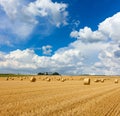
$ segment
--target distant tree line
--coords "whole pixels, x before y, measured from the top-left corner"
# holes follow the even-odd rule
[[[26,74],[17,74],[9,73],[3,74],[5,73],[0,73],[0,77],[12,77],[25,76],[30,76]]]
[[[38,75],[61,75],[57,72],[39,72]]]

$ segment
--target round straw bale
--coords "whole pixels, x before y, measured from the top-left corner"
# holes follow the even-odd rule
[[[118,83],[118,79],[115,79],[114,83]]]
[[[61,77],[61,82],[63,82],[67,79],[62,78]]]
[[[90,85],[90,78],[85,78],[84,81],[84,85]]]
[[[35,82],[36,80],[36,78],[35,77],[31,77],[30,80],[30,82]]]
[[[21,76],[20,80],[22,81],[23,79]]]
[[[7,77],[6,80],[9,80],[9,77]]]
[[[97,79],[95,79],[94,82],[99,82],[99,80]]]
[[[47,78],[46,81],[50,82],[52,80],[49,78]]]
[[[103,83],[104,81],[104,79],[99,80]]]
[[[55,79],[58,81],[60,81],[60,78]]]

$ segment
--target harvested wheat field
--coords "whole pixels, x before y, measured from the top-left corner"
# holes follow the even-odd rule
[[[46,76],[48,77],[42,76],[35,76],[36,80],[35,82],[31,82],[30,77],[17,77],[5,79],[7,78],[3,77],[5,78],[0,77],[0,116],[120,116],[120,83],[115,83],[115,79],[119,79],[119,77],[99,77],[95,76],[91,77],[87,77],[91,79],[90,84],[88,85],[84,85],[83,81],[85,77],[75,76]],[[99,80],[104,79],[104,82],[99,81]],[[65,79],[62,82],[61,79]],[[94,81],[96,78],[98,81]],[[50,81],[47,80],[49,79]]]

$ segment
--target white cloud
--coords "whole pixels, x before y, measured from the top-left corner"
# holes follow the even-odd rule
[[[120,33],[119,35],[120,27],[120,12],[119,12],[114,15],[113,16],[106,19],[98,25],[98,30],[94,31],[92,31],[92,29],[88,27],[83,27],[85,28],[81,29],[78,31],[75,30],[70,33],[70,36],[74,38],[77,38],[76,42],[81,41],[82,44],[81,44],[77,43],[81,46],[83,44],[87,44],[86,45],[85,49],[83,46],[83,50],[81,50],[82,55],[83,54],[85,53],[89,55],[87,56],[92,58],[94,60],[92,60],[89,58],[88,57],[87,63],[85,62],[81,62],[84,63],[84,72],[86,73],[93,74],[97,74],[114,75],[119,75],[120,69]],[[95,50],[87,49],[86,49],[88,46],[88,44],[90,49],[91,47]],[[93,54],[90,55],[90,54],[92,50]],[[93,61],[91,64],[90,66],[89,63],[90,62]],[[95,43],[96,47],[94,45]],[[93,57],[96,56],[95,58]],[[85,52],[82,52],[83,51]],[[98,60],[95,60],[96,59]]]
[[[77,28],[80,24],[80,21],[79,20],[75,20],[77,21],[74,21],[74,24]]]
[[[20,11],[19,7],[20,8],[22,3],[20,2],[24,0],[19,1],[21,0],[8,0],[10,1],[5,0],[1,0],[0,3],[0,4],[3,8],[3,9],[9,17],[11,19],[15,19],[18,12],[19,11]]]
[[[47,55],[51,55],[52,50],[52,46],[50,45],[45,45],[47,46],[42,46],[42,48],[43,54]]]
[[[88,43],[88,42],[90,43],[104,41],[102,42],[109,41],[120,41],[120,33],[119,35],[120,27],[120,12],[117,13],[111,17],[110,17],[106,19],[98,25],[98,30],[94,31],[92,31],[92,29],[88,27],[83,27],[85,28],[78,30],[80,31],[73,30],[70,34],[71,37],[74,38],[80,39],[83,42]]]
[[[73,29],[73,30],[79,27],[80,23],[80,21],[78,20],[73,20],[70,24]]]
[[[78,38],[79,36],[79,32],[75,30],[74,30],[70,33],[70,37],[74,38]]]
[[[75,30],[71,32],[70,36],[74,38],[80,39],[82,42],[89,43],[90,42],[91,43],[95,42],[104,41],[106,40],[106,36],[105,36],[99,31],[92,31],[91,28],[87,27],[84,27],[84,29],[80,29],[79,31],[75,31]]]
[[[81,66],[82,66],[81,59],[78,57],[81,57],[80,52],[73,49],[65,51],[63,47],[63,51],[61,54],[58,50],[54,55],[50,57],[44,56],[40,56],[36,55],[34,51],[29,49],[23,50],[23,51],[18,49],[18,50],[13,51],[7,54],[1,52],[0,57],[0,67],[1,71],[10,70],[15,73],[17,73],[23,71],[28,72],[32,71],[32,73],[43,70],[44,71],[58,71],[58,72],[66,74],[68,72],[73,72],[74,68],[76,68],[77,67],[73,65],[77,62],[77,66]],[[80,67],[77,69],[82,68]]]
[[[67,24],[67,20],[68,12],[66,11],[67,5],[68,4],[53,2],[50,0],[37,0],[33,2],[29,2],[22,0],[0,0],[0,6],[5,13],[0,14],[0,16],[2,19],[0,20],[0,24],[2,24],[0,28],[0,31],[5,31],[9,30],[9,34],[17,35],[18,37],[22,39],[26,39],[26,37],[27,37],[32,33],[34,29],[37,25],[40,26],[44,25],[45,26],[46,24],[52,26],[60,27],[61,25],[65,25]]]
[[[1,0],[0,3],[0,7],[2,7],[2,8],[5,13],[6,14],[1,14],[1,16],[2,20],[0,20],[0,24],[2,24],[2,28],[1,26],[0,31],[4,31],[8,32],[9,35],[15,35],[19,37],[19,39],[24,39],[30,34],[31,34],[32,31],[36,25],[37,24],[35,19],[31,16],[27,15],[23,12],[23,8],[25,7],[25,4],[23,0],[8,0],[10,1],[5,0]]]
[[[2,52],[0,52],[0,68],[1,72],[7,71],[7,70],[12,73],[20,73],[18,72],[27,73],[25,72],[31,73],[35,73],[41,71],[46,72],[44,71],[52,72],[56,71],[62,74],[87,74],[119,74],[120,64],[119,66],[120,59],[119,55],[120,47],[119,48],[120,45],[112,44],[114,43],[109,44],[97,43],[88,43],[87,45],[79,40],[76,40],[76,41],[68,45],[70,46],[62,48],[61,48],[56,51],[52,56],[38,56],[34,51],[34,50],[27,49],[23,50],[18,50],[20,49],[11,52],[7,54]]]
[[[84,29],[80,29],[80,31],[75,31],[71,32],[71,37],[74,37],[78,39],[71,43],[66,47],[58,49],[52,56],[39,56],[35,54],[34,50],[27,49],[25,50],[16,50],[11,52],[7,54],[1,52],[0,55],[0,71],[5,70],[9,70],[14,72],[23,71],[29,72],[46,71],[55,71],[59,72],[63,74],[79,74],[83,73],[96,74],[119,74],[120,70],[120,52],[119,31],[119,23],[118,19],[120,19],[119,13],[117,13],[117,14],[111,17],[100,23],[99,27],[98,25],[98,30],[94,31],[93,32],[91,28],[85,27]],[[109,31],[108,27],[111,28]],[[109,26],[107,27],[107,25],[111,25]]]
[[[120,12],[117,13],[111,17],[107,18],[106,20],[99,24],[99,31],[100,31],[104,34],[109,38],[113,40],[114,41],[120,41],[120,33],[119,35],[120,27]]]
[[[119,75],[120,69],[120,57],[119,53],[120,49],[119,44],[114,43],[110,43],[107,47],[100,52],[98,56],[100,60],[100,61],[95,63],[94,66],[94,70],[95,68],[97,72],[100,71],[102,72],[98,72],[106,75]]]
[[[0,67],[1,71],[4,70],[9,70],[12,72],[17,72],[15,73],[22,72],[30,72],[34,73],[40,71],[55,71],[59,72],[63,74],[78,74],[85,73],[85,67],[89,67],[87,66],[93,64],[93,61],[96,59],[97,55],[93,57],[93,55],[102,49],[105,45],[99,43],[95,44],[88,44],[86,47],[86,44],[82,43],[78,40],[72,43],[67,47],[59,49],[51,56],[39,56],[36,54],[35,54],[34,50],[27,49],[23,50],[18,50],[20,49],[11,52],[7,54],[3,53],[1,53],[0,58]],[[89,62],[91,63],[88,63]]]
[[[4,59],[4,61],[0,62],[0,67],[4,68],[17,69],[22,69],[29,68],[36,69],[36,65],[35,67],[36,64],[34,64],[34,59],[36,56],[32,50],[27,49],[22,51],[20,50],[13,51],[8,54],[1,54],[2,59]]]
[[[27,13],[29,13],[34,16],[46,17],[47,15],[48,19],[48,23],[49,22],[52,24],[57,26],[58,28],[61,24],[65,25],[67,24],[66,19],[66,18],[68,14],[65,10],[66,10],[67,6],[67,5],[63,3],[59,3],[55,2],[54,4],[51,0],[38,0],[34,2],[32,2],[28,5],[29,6],[25,8],[25,13],[27,10]]]
[[[52,57],[53,60],[54,58],[55,64],[57,64],[56,68],[57,70],[57,65],[61,70],[64,69],[63,72],[66,74],[77,74],[90,73],[92,72],[90,68],[92,64],[93,66],[95,61],[96,63],[99,59],[98,60],[98,55],[99,53],[102,49],[107,47],[107,45],[102,43],[94,43],[90,44],[92,43],[85,44],[87,43],[82,43],[80,40],[76,40],[76,41],[68,45],[70,46],[63,48],[62,48],[55,52],[55,53]]]

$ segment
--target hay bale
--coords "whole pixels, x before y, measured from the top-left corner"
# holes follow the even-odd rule
[[[103,83],[104,81],[104,79],[99,80]]]
[[[97,79],[95,79],[94,82],[99,82],[99,80]]]
[[[55,79],[58,81],[60,81],[60,78]]]
[[[84,81],[84,85],[90,85],[90,78],[86,78],[82,81]]]
[[[35,77],[31,77],[30,80],[30,82],[35,82],[36,80],[36,78]]]
[[[23,79],[24,78],[20,78],[21,82]]]
[[[9,77],[7,77],[6,80],[7,82],[9,79]]]
[[[61,77],[61,82],[63,82],[67,79],[62,78]]]
[[[118,83],[118,79],[115,79],[114,83]]]
[[[50,82],[52,80],[49,78],[47,78],[46,81]]]

